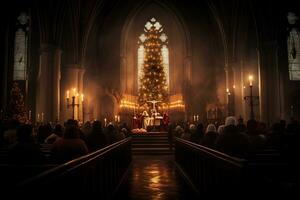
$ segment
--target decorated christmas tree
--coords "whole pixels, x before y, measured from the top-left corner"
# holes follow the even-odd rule
[[[18,85],[18,83],[14,82],[12,88],[10,92],[10,99],[7,112],[8,118],[17,120],[20,122],[25,123],[27,119],[27,114],[26,110],[23,96],[20,89]]]
[[[146,24],[145,33],[145,37],[143,42],[144,48],[144,57],[143,70],[143,74],[140,81],[141,82],[139,90],[139,104],[143,106],[149,101],[159,101],[163,103],[167,103],[168,99],[168,92],[166,75],[164,70],[162,54],[162,46],[167,41],[163,38],[165,34],[162,34],[162,26],[153,18]]]

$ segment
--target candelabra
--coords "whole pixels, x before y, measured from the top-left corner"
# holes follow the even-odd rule
[[[79,100],[78,98],[78,103],[76,103],[76,97],[79,98],[79,93],[76,93],[76,88],[73,88],[73,94],[71,98],[72,98],[71,103],[70,102],[70,94],[68,89],[67,92],[67,108],[68,110],[71,106],[72,110],[72,119],[75,119],[75,107],[78,107],[78,109],[81,104],[83,109],[83,104],[84,96],[85,95],[81,94],[81,103],[80,105]]]
[[[255,118],[254,113],[254,100],[258,100],[259,98],[258,96],[254,96],[253,93],[253,77],[251,74],[249,77],[249,82],[250,94],[249,96],[245,96],[244,99],[245,101],[249,101],[250,109],[250,119],[254,119]]]

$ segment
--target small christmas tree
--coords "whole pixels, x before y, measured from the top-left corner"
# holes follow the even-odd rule
[[[26,110],[23,96],[20,89],[18,85],[18,83],[14,82],[12,88],[10,92],[10,100],[9,102],[7,114],[9,119],[15,119],[22,123],[25,123],[27,120],[27,114]]]
[[[162,28],[160,24],[153,18],[152,18],[147,26],[147,29],[145,29],[145,39],[143,43],[145,51],[144,55],[143,75],[140,81],[141,85],[139,89],[139,96],[138,100],[140,105],[143,105],[149,101],[153,100],[163,102],[161,103],[166,103],[168,99],[168,92],[166,75],[164,70],[162,54],[161,50],[164,42],[161,38],[162,32]]]

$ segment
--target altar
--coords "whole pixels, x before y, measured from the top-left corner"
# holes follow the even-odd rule
[[[154,117],[149,117],[149,126],[160,126],[162,123],[163,117],[161,116],[156,116]]]

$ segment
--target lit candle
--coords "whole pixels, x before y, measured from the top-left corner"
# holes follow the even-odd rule
[[[120,115],[118,115],[118,121],[120,124]]]
[[[40,122],[40,114],[38,112],[37,117],[37,122]]]
[[[115,122],[117,122],[117,115],[115,115]]]
[[[69,99],[70,95],[69,97],[70,93],[68,89],[67,92],[67,99]]]
[[[105,117],[104,119],[104,124],[105,128],[107,124],[107,119]]]
[[[253,76],[251,75],[249,75],[249,81],[251,87],[253,83]]]
[[[42,111],[41,118],[42,124],[44,121],[44,113]]]
[[[197,115],[196,118],[197,121],[199,121],[199,115]]]
[[[82,103],[84,100],[84,96],[85,95],[81,94],[81,99]]]

